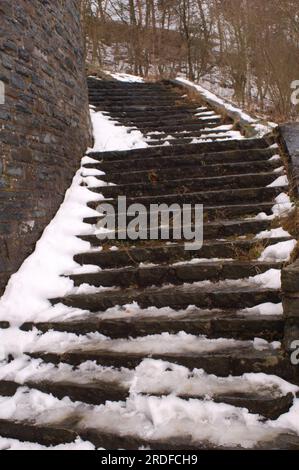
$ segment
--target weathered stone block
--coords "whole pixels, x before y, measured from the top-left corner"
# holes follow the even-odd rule
[[[282,288],[284,292],[291,292],[295,293],[298,292],[299,294],[299,259],[292,264],[288,266],[282,270]]]
[[[297,294],[293,295],[292,294],[283,296],[283,300],[284,314],[286,318],[295,317],[297,318],[299,323],[299,293],[296,295]]]

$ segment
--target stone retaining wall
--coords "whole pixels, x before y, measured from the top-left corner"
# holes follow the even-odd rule
[[[13,0],[0,0],[0,81],[5,84],[5,104],[0,104],[0,295],[11,273],[15,272],[26,257],[33,251],[35,243],[63,200],[65,191],[70,184],[75,171],[86,148],[90,143],[90,124],[88,110],[88,99],[79,9],[79,1],[75,0]]]
[[[286,349],[292,356],[292,352],[299,346],[299,258],[296,261],[282,270],[282,281],[283,301],[285,320],[285,329],[284,344]],[[282,150],[283,150],[287,165],[288,175],[291,185],[291,195],[294,201],[299,205],[299,123],[292,123],[281,126],[278,130],[278,136]],[[296,207],[297,215],[299,210]],[[299,369],[298,371],[298,379],[299,377]],[[297,222],[299,226],[299,221]]]

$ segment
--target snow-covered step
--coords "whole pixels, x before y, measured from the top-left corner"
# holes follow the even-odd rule
[[[88,361],[93,361],[102,366],[135,369],[146,358],[156,359],[180,365],[192,370],[196,368],[202,369],[209,374],[214,374],[220,377],[227,377],[231,375],[241,375],[245,373],[258,372],[277,375],[289,381],[295,381],[296,368],[291,365],[286,353],[280,347],[280,343],[268,343],[264,340],[245,341],[230,339],[208,339],[204,337],[191,335],[182,332],[177,335],[164,334],[144,337],[128,340],[123,339],[115,340],[101,340],[101,336],[97,334],[78,337],[76,343],[74,336],[70,342],[64,341],[62,345],[56,344],[47,345],[46,350],[39,349],[39,343],[27,353],[33,358],[56,364],[63,362],[75,366]]]
[[[257,337],[271,341],[283,339],[284,329],[284,320],[282,315],[277,313],[280,304],[268,304],[268,312],[266,316],[254,313],[230,310],[204,310],[194,307],[181,311],[173,311],[169,308],[160,309],[150,308],[144,314],[142,309],[137,310],[132,307],[133,315],[129,314],[124,307],[122,316],[118,316],[117,311],[112,311],[110,315],[102,313],[95,314],[85,313],[72,319],[57,319],[47,322],[25,323],[21,328],[27,332],[35,328],[45,333],[52,330],[83,335],[97,332],[111,338],[133,338],[164,333],[177,334],[183,331],[188,334],[205,335],[211,338],[232,338],[244,340],[253,339]]]
[[[248,278],[272,269],[281,269],[283,264],[279,262],[263,261],[223,261],[219,260],[203,261],[199,259],[197,264],[195,258],[193,263],[179,263],[171,265],[158,265],[152,266],[130,267],[120,269],[104,270],[93,273],[75,274],[70,276],[76,287],[85,284],[100,287],[118,286],[123,288],[134,287],[148,287],[156,285],[171,284],[177,285],[207,280],[215,282],[220,280]]]
[[[269,142],[265,139],[244,139],[242,140],[235,140],[227,142],[222,142],[212,143],[214,142],[192,144],[188,146],[166,147],[152,149],[151,147],[126,150],[120,150],[100,152],[93,151],[89,153],[89,156],[94,159],[99,160],[99,162],[110,161],[118,161],[133,160],[140,157],[144,161],[146,157],[156,157],[171,156],[178,156],[197,155],[199,158],[201,154],[219,152],[240,151],[252,151],[247,153],[247,155],[257,153],[261,159],[261,154],[264,159],[271,158],[277,151],[277,149],[269,148]]]
[[[232,218],[233,219],[240,217],[247,218],[253,218],[257,216],[262,213],[273,217],[273,202],[267,202],[263,203],[261,202],[258,206],[256,203],[244,204],[234,204],[220,205],[212,206],[204,205],[203,210],[203,214],[205,222],[209,221],[210,222],[219,219],[222,221],[227,221]],[[99,216],[87,217],[84,220],[85,223],[92,225],[96,225],[100,221],[102,217],[100,213]],[[92,203],[88,205],[93,209],[97,210],[99,203]],[[127,220],[130,221],[134,216],[127,216]],[[118,215],[118,207],[115,207],[115,214]]]
[[[184,244],[180,242],[165,245],[160,243],[143,246],[128,246],[123,247],[109,245],[103,248],[103,244],[96,236],[82,236],[81,238],[91,243],[92,247],[101,247],[97,250],[93,250],[79,254],[75,256],[75,261],[81,265],[94,265],[99,266],[104,269],[139,265],[140,263],[155,264],[167,263],[172,264],[185,261],[189,262],[193,259],[206,260],[209,258],[214,259],[244,259],[255,258],[268,246],[275,245],[290,239],[286,237],[281,237],[256,239],[252,238],[247,239],[221,240],[207,240],[199,252],[193,252],[185,249]]]
[[[89,189],[95,192],[100,192],[107,198],[123,195],[138,197],[145,195],[151,195],[176,192],[183,189],[185,193],[206,189],[241,188],[258,187],[267,186],[276,180],[278,176],[276,172],[269,172],[265,173],[239,174],[231,176],[198,178],[195,178],[191,175],[187,178],[176,179],[161,183],[155,181],[146,183],[131,183],[112,186],[106,186],[95,188],[91,187]]]
[[[147,183],[152,182],[156,183],[173,180],[181,178],[193,178],[216,177],[221,178],[225,176],[231,176],[236,174],[261,173],[277,170],[281,167],[281,161],[277,160],[269,161],[265,160],[263,161],[227,163],[220,163],[218,164],[210,163],[206,165],[198,165],[192,168],[192,174],[188,175],[190,168],[183,163],[177,167],[161,169],[158,171],[154,169],[150,172],[146,170],[119,172],[114,173],[109,170],[107,174],[96,177],[97,179],[117,184],[126,184]]]
[[[106,153],[89,154],[94,159],[99,160],[99,163],[86,163],[83,167],[107,171],[110,173],[117,170],[122,166],[122,170],[130,170],[134,169],[134,172],[138,170],[143,171],[148,169],[152,170],[156,168],[160,169],[164,168],[168,170],[173,167],[175,169],[180,166],[189,166],[212,165],[217,163],[221,165],[232,163],[256,162],[261,161],[267,161],[273,156],[273,151],[266,149],[259,149],[252,151],[245,150],[241,152],[237,150],[219,151],[214,152],[210,149],[209,153],[196,153],[196,149],[193,153],[171,154],[161,152],[161,156],[147,153],[144,155],[140,151],[140,155],[132,154],[130,158],[116,154],[114,159],[108,158]],[[211,146],[217,143],[210,142]],[[168,148],[162,145],[161,149]],[[108,152],[109,157],[111,157],[111,152]],[[172,149],[180,146],[171,147]],[[217,142],[222,144],[225,142]]]
[[[227,237],[233,237],[255,235],[263,231],[270,230],[272,227],[273,222],[271,218],[270,219],[264,218],[259,218],[218,220],[209,222],[204,225],[203,237],[204,241],[211,240],[223,239]],[[141,240],[139,239],[134,241],[134,245],[141,246],[158,246],[160,242],[165,242],[165,240],[150,240],[150,229],[148,229],[147,234],[148,240]],[[121,244],[127,244],[128,240],[119,239],[119,235],[117,231],[115,234],[114,246],[116,241]],[[83,236],[85,239],[94,243],[99,238],[95,235]],[[169,231],[169,235],[170,243],[176,241],[173,238],[173,226],[170,224]],[[183,225],[182,229],[189,228],[194,229],[194,225],[184,227]],[[90,207],[94,207],[98,204],[90,204]],[[106,240],[102,240],[103,246]],[[107,238],[109,243],[112,241]],[[200,256],[203,256],[202,251]]]
[[[135,370],[123,369],[114,369],[98,366],[93,363],[83,363],[78,368],[62,363],[57,366],[27,359],[18,359],[2,368],[0,383],[0,397],[13,397],[21,387],[26,387],[50,394],[60,399],[67,397],[74,401],[78,401],[94,405],[104,404],[108,401],[126,401],[131,394],[136,394],[160,397],[170,395],[186,399],[211,400],[217,403],[224,403],[248,409],[250,413],[260,414],[269,419],[275,419],[289,410],[298,391],[298,387],[290,384],[275,376],[268,376],[264,374],[247,374],[237,377],[227,377],[221,378],[207,374],[202,370],[196,369],[192,371],[184,367],[166,362],[149,359],[144,360]]]
[[[223,404],[193,400],[186,401],[175,397],[139,397],[130,399],[125,403],[109,403],[104,406],[94,407],[65,399],[61,400],[34,390],[29,391],[22,389],[13,397],[0,399],[0,414],[6,415],[0,422],[0,435],[5,438],[16,438],[23,441],[38,443],[47,446],[78,442],[79,437],[84,442],[91,442],[96,448],[107,449],[133,449],[148,448],[156,450],[221,449],[229,448],[288,449],[298,448],[299,439],[294,430],[283,421],[273,422],[263,422],[258,415],[248,415],[247,410]],[[3,406],[9,411],[3,413]]]
[[[223,309],[238,308],[247,308],[267,302],[278,303],[281,301],[281,294],[278,289],[266,288],[258,285],[257,283],[244,280],[245,281],[225,281],[218,283],[203,282],[174,286],[154,287],[142,289],[100,289],[96,294],[94,288],[87,289],[86,294],[76,294],[50,300],[53,305],[61,303],[70,307],[78,308],[94,312],[103,311],[118,305],[125,305],[136,301],[142,308],[146,308],[154,306],[158,308],[169,307],[175,309],[181,309],[193,305],[202,308],[219,308]]]
[[[180,124],[176,123],[172,125],[168,124],[169,125],[157,125],[154,121],[151,125],[150,123],[141,127],[139,124],[138,128],[142,133],[147,134],[156,129],[160,132],[164,132],[168,133],[197,130],[208,128],[212,129],[220,125],[221,125],[221,119],[217,116],[211,118],[202,120],[198,119],[194,122],[188,122]],[[132,132],[132,130],[129,131]]]
[[[161,204],[165,203],[170,205],[175,203],[180,204],[206,204],[210,206],[214,205],[234,203],[237,201],[242,204],[257,202],[270,202],[274,200],[274,198],[285,191],[285,186],[277,186],[273,187],[258,187],[235,189],[211,190],[205,191],[195,190],[184,194],[181,192],[174,192],[169,194],[165,193],[160,195],[144,196],[132,199],[131,197],[127,197],[127,204],[139,203],[144,205],[147,209],[152,204]],[[117,206],[117,201],[114,202]]]

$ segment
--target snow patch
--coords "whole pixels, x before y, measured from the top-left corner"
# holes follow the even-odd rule
[[[289,261],[291,257],[291,255],[297,244],[297,240],[290,240],[282,242],[281,242],[274,245],[271,245],[265,248],[265,249],[262,253],[259,259],[259,261]]]

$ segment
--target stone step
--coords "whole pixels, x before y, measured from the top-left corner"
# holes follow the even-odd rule
[[[74,275],[69,276],[77,287],[83,284],[87,284],[98,287],[109,287],[116,286],[124,288],[133,287],[147,287],[168,284],[178,285],[186,283],[208,280],[215,282],[219,280],[232,279],[242,279],[257,275],[271,269],[282,269],[283,263],[252,261],[237,261],[208,261],[175,265],[163,265],[135,267],[129,267],[120,269],[104,270],[97,273],[90,273]]]
[[[47,394],[50,394],[60,399],[67,397],[74,401],[79,401],[90,404],[97,405],[103,404],[107,401],[125,401],[129,395],[129,388],[123,384],[115,382],[101,381],[87,383],[73,382],[69,380],[60,380],[54,381],[43,379],[39,381],[35,378],[35,380],[26,380],[25,383],[21,384],[11,381],[0,381],[0,396],[4,396],[9,397],[14,396],[17,391],[21,386],[25,386],[31,389],[35,389]],[[36,372],[35,377],[38,375]]]
[[[165,132],[171,135],[177,132],[197,130],[207,129],[208,128],[212,130],[222,124],[221,119],[217,118],[213,118],[203,121],[199,120],[195,122],[188,124],[183,124],[177,125],[179,124],[167,125],[158,125],[154,123],[150,125],[142,126],[141,124],[137,127],[129,130],[128,133],[132,133],[136,130],[138,130],[144,134],[152,133],[150,132],[154,131]]]
[[[74,258],[76,262],[82,265],[97,265],[105,269],[132,266],[142,263],[149,263],[160,264],[164,263],[171,264],[184,261],[189,261],[196,257],[205,258],[226,258],[230,259],[234,258],[243,259],[254,258],[260,255],[261,251],[268,246],[274,244],[287,240],[287,238],[270,238],[258,240],[253,239],[243,240],[219,241],[215,240],[206,241],[200,251],[196,252],[185,250],[184,244],[180,243],[168,245],[160,243],[155,244],[153,243],[137,247],[130,245],[126,247],[117,249],[116,251],[110,251],[109,246],[105,249],[78,254]],[[82,239],[89,242],[94,246],[102,246],[103,242],[96,237],[88,236],[81,236]],[[111,241],[111,246],[115,245],[115,241]]]
[[[214,143],[209,142],[205,143],[198,143],[185,146],[184,145],[173,148],[170,146],[158,148],[157,149],[147,148],[127,150],[117,151],[95,152],[90,152],[89,156],[100,161],[110,161],[114,160],[118,161],[128,159],[134,159],[139,156],[143,161],[145,157],[159,157],[175,155],[180,155],[184,156],[191,155],[199,155],[204,153],[225,152],[236,150],[250,150],[250,153],[259,153],[258,150],[264,150],[264,159],[270,158],[275,153],[275,149],[269,148],[269,144],[266,139],[242,139],[240,140],[222,141]],[[221,154],[221,158],[225,157]]]
[[[205,134],[200,137],[200,142],[219,142],[232,140],[232,138],[228,133],[225,137],[222,135],[217,136],[215,135],[209,134]],[[166,142],[168,146],[169,145],[175,146],[184,145],[189,145],[193,143],[194,142],[194,138],[193,137],[175,138],[170,138],[165,140],[164,142]],[[165,145],[163,144],[161,140],[152,140],[152,139],[146,141],[148,145],[152,148]],[[175,133],[173,133],[173,136],[175,136]]]
[[[112,432],[107,431],[104,426],[99,428],[92,427],[88,428],[80,428],[77,424],[73,425],[70,423],[71,419],[67,422],[44,424],[28,420],[19,421],[5,420],[0,420],[0,435],[4,438],[17,439],[23,442],[30,442],[52,447],[58,445],[70,443],[74,443],[78,438],[93,443],[96,448],[101,449],[116,450],[123,449],[127,450],[148,449],[160,451],[169,450],[223,450],[230,449],[240,450],[240,445],[227,447],[219,446],[206,440],[202,442],[194,442],[189,435],[184,435],[161,439],[153,439],[122,433],[116,431]],[[273,431],[269,430],[265,430],[265,440],[262,440],[251,448],[259,450],[298,450],[299,446],[299,440],[298,436],[290,431],[279,429]],[[76,423],[76,416],[73,418]],[[77,423],[81,420],[77,419]]]
[[[122,306],[135,302],[142,308],[154,307],[159,308],[168,307],[174,309],[184,309],[192,305],[205,309],[222,308],[220,309],[243,308],[248,308],[265,303],[277,303],[281,302],[281,294],[279,290],[260,287],[252,281],[235,282],[231,281],[228,286],[224,284],[211,283],[207,285],[200,286],[200,283],[188,284],[178,286],[138,289],[117,289],[105,290],[101,292],[92,294],[77,294],[71,295],[61,298],[51,299],[52,306],[61,303],[70,307],[77,308],[94,312],[102,311],[117,306]]]
[[[140,196],[137,198],[127,197],[127,207],[132,204],[142,204],[148,210],[152,204],[169,204],[190,204],[207,205],[211,207],[223,204],[225,205],[234,204],[237,200],[239,204],[265,203],[273,201],[273,206],[275,197],[287,190],[285,186],[283,187],[256,187],[236,189],[211,190],[207,191],[179,192],[175,193],[144,196]],[[111,205],[115,206],[119,205],[117,199],[106,198],[106,201],[109,201]],[[90,207],[100,205],[97,201],[94,203],[89,203]]]
[[[187,112],[178,113],[157,115],[154,121],[155,116],[149,117],[145,115],[137,116],[138,117],[133,116],[129,117],[124,115],[125,116],[115,115],[110,115],[110,120],[114,121],[114,123],[116,118],[122,125],[129,127],[133,125],[142,125],[153,124],[155,123],[159,125],[181,124],[187,123],[198,122],[199,116],[194,115]]]
[[[174,129],[176,132],[180,132],[196,130],[200,124],[199,129],[211,128],[217,124],[218,126],[221,120],[217,115],[202,118],[198,117],[197,118],[192,116],[191,118],[183,120],[179,122],[175,119],[171,119],[166,122],[159,122],[159,119],[146,122],[140,122],[136,125],[138,129],[143,129],[147,130],[147,133],[151,133],[150,128],[158,129],[159,133],[171,133]],[[129,131],[132,132],[132,130]]]
[[[267,151],[253,151],[238,153],[240,152],[221,152],[197,155],[192,154],[188,155],[166,155],[159,158],[155,156],[141,156],[134,158],[127,158],[110,160],[106,160],[104,155],[102,161],[99,157],[99,163],[88,163],[84,164],[84,168],[99,169],[102,171],[112,172],[121,170],[127,172],[131,169],[143,171],[147,170],[156,171],[154,170],[177,169],[180,167],[188,168],[189,172],[191,167],[199,169],[203,166],[233,164],[244,163],[244,158],[247,165],[250,162],[264,162],[268,163],[268,159],[273,155],[271,151]],[[219,142],[210,142],[210,145],[221,143]],[[165,149],[169,147],[159,147],[159,149]],[[151,148],[152,151],[158,148]],[[172,149],[177,147],[171,146]],[[94,158],[93,154],[89,155]]]
[[[267,186],[277,179],[279,175],[273,172],[263,173],[241,174],[217,177],[195,178],[193,174],[188,178],[184,178],[173,180],[164,181],[160,183],[156,181],[145,183],[129,183],[121,185],[95,188],[91,187],[90,190],[103,194],[106,198],[111,198],[123,195],[135,197],[139,197],[145,195],[157,195],[165,193],[169,194],[173,192],[176,193],[186,193],[206,189],[230,188],[231,189],[257,187]]]
[[[116,113],[129,111],[134,112],[142,111],[146,113],[151,113],[157,111],[166,111],[171,112],[173,109],[173,105],[158,105],[154,106],[149,104],[143,104],[145,105],[139,104],[135,105],[118,103],[117,105],[111,105],[100,104],[94,107],[99,111],[116,112]],[[194,114],[197,112],[197,108],[191,105],[181,104],[176,106],[176,110],[181,111],[188,111]]]
[[[204,206],[204,211],[203,211],[205,223],[220,220],[228,220],[240,217],[254,217],[263,212],[268,215],[272,215],[273,202],[270,203],[252,204],[228,205],[224,206]],[[95,225],[99,223],[103,218],[99,213],[99,216],[85,218],[84,222],[88,224]],[[99,204],[90,203],[90,207],[97,209]],[[130,221],[135,217],[133,216],[128,216],[126,220]],[[147,223],[150,224],[150,217],[147,213]],[[119,209],[115,208],[115,213],[118,217],[118,210]]]
[[[184,96],[174,92],[163,90],[159,91],[147,90],[137,90],[133,92],[124,90],[117,91],[109,90],[89,90],[89,97],[92,101],[92,99],[108,99],[114,102],[120,102],[123,100],[128,100],[132,96],[135,98],[152,98],[156,99],[160,98],[164,99],[166,98],[174,100],[179,99],[186,99],[182,97]]]
[[[215,177],[222,178],[226,176],[231,176],[239,174],[245,175],[255,173],[265,173],[270,172],[281,167],[281,161],[277,160],[269,161],[267,160],[261,161],[226,163],[199,165],[192,168],[192,173],[189,175],[190,167],[183,164],[177,167],[166,169],[168,168],[125,172],[117,172],[115,173],[109,172],[96,178],[116,184],[149,183],[156,184],[160,182],[166,182],[182,178],[211,178]]]
[[[294,381],[296,374],[296,369],[290,363],[289,359],[281,349],[274,349],[269,343],[265,343],[263,350],[255,348],[252,342],[246,341],[239,341],[229,347],[222,348],[219,346],[211,352],[207,351],[198,353],[188,350],[173,352],[167,352],[167,348],[165,345],[165,353],[160,353],[153,351],[151,353],[143,352],[131,352],[124,350],[120,352],[113,350],[101,349],[95,345],[86,348],[80,347],[67,350],[62,353],[56,352],[45,352],[41,351],[30,353],[30,357],[54,364],[62,362],[69,364],[73,366],[77,366],[87,361],[93,361],[97,364],[108,367],[135,369],[144,359],[148,358],[165,361],[171,363],[180,365],[192,369],[202,369],[209,374],[214,374],[218,377],[227,377],[231,375],[241,375],[245,373],[263,373],[276,375],[290,381]]]
[[[197,109],[194,113],[194,109],[188,109],[180,110],[182,109],[173,108],[172,111],[163,109],[159,110],[151,111],[150,115],[144,111],[132,111],[128,110],[115,112],[109,111],[104,111],[103,114],[115,121],[116,120],[122,121],[122,119],[128,122],[143,123],[141,122],[151,121],[155,119],[164,119],[189,118],[194,118]]]
[[[123,105],[149,105],[153,107],[162,105],[175,107],[178,105],[188,105],[190,104],[179,95],[175,96],[165,96],[164,93],[147,95],[141,94],[137,95],[133,93],[129,96],[128,94],[127,96],[123,95],[121,98],[107,95],[103,95],[101,96],[97,94],[90,95],[90,103],[97,106],[102,104],[114,106]]]
[[[145,83],[133,82],[135,83],[117,81],[97,80],[98,79],[88,78],[88,86],[89,90],[104,90],[121,91],[134,92],[138,90],[142,92],[151,90],[154,91],[162,91],[160,92],[169,91],[174,91],[173,87],[166,86],[161,83],[151,83],[149,82]]]
[[[282,341],[284,332],[284,320],[282,316],[278,315],[261,316],[230,311],[219,311],[215,310],[207,311],[194,308],[190,308],[186,311],[180,312],[155,313],[154,315],[138,313],[124,317],[118,317],[102,318],[102,315],[86,314],[71,320],[31,323],[26,323],[20,328],[24,331],[29,331],[35,328],[44,333],[52,330],[56,331],[72,333],[79,335],[85,335],[98,332],[113,339],[144,337],[148,335],[154,335],[166,332],[170,334],[177,334],[183,331],[188,334],[197,335],[204,335],[210,338],[233,338],[237,340],[252,340],[257,337],[270,341]]]
[[[266,230],[270,230],[272,227],[272,220],[257,220],[253,219],[245,220],[241,219],[239,220],[231,219],[233,220],[213,221],[204,224],[203,237],[203,241],[214,239],[223,239],[228,237],[245,236],[252,236]],[[158,226],[158,233],[155,233],[155,239],[152,241],[152,232],[154,228],[148,229],[144,228],[142,233],[143,239],[139,238],[133,242],[134,244],[139,246],[145,243],[145,245],[157,245],[161,242],[165,244],[165,238],[162,240],[161,233],[161,228]],[[107,232],[107,236],[101,239],[101,244],[104,245],[106,241],[111,242],[117,241],[124,246],[129,242],[132,245],[132,241],[128,239],[127,234],[120,230],[121,231],[116,230],[114,233]],[[177,238],[174,237],[175,233],[171,224],[169,230],[169,235],[167,232],[167,238],[169,242],[177,242]],[[186,230],[190,230],[194,233],[195,228],[193,224],[191,226],[182,226],[181,234]],[[95,234],[92,239],[98,238]]]
[[[218,135],[220,134],[219,138],[224,139],[223,134],[229,132],[229,129],[225,130],[213,127],[209,128],[196,131],[198,130],[177,131],[170,134],[166,132],[159,131],[147,133],[147,139],[152,139],[147,141],[147,143],[152,141],[155,142],[160,143],[160,145],[163,145],[163,142],[169,140],[171,143],[172,138],[179,139],[193,139],[204,138],[209,135]],[[137,125],[134,126],[138,129]]]
[[[195,123],[198,128],[185,130],[186,125],[180,124],[178,125],[185,128],[177,130],[178,124],[176,124],[165,132],[164,131],[162,125],[153,126],[153,130],[146,130],[144,133],[147,139],[146,141],[148,145],[152,142],[156,142],[158,146],[159,145],[163,145],[165,141],[169,141],[172,145],[172,140],[181,140],[187,142],[187,139],[192,140],[197,139],[195,140],[201,139],[200,141],[208,136],[214,136],[223,141],[226,136],[232,138],[228,130],[219,129],[217,123],[216,125],[212,122],[210,122],[206,125],[200,121],[198,121]],[[129,133],[142,129],[135,123],[131,125]]]
[[[238,407],[247,408],[251,414],[259,414],[268,419],[276,419],[282,414],[289,410],[293,402],[294,398],[293,393],[285,393],[276,385],[270,382],[263,385],[250,384],[250,381],[240,377],[228,382],[224,379],[218,384],[220,389],[217,389],[217,381],[212,380],[208,387],[209,398],[216,403],[224,403]],[[117,381],[110,381],[98,378],[95,380],[91,375],[91,379],[82,383],[65,379],[46,380],[42,378],[38,380],[30,381],[21,384],[11,381],[0,381],[0,396],[9,397],[14,396],[20,386],[25,386],[30,389],[34,389],[61,399],[68,397],[73,401],[78,401],[95,406],[104,404],[108,401],[124,401],[129,397],[130,391],[130,387],[128,383],[121,380]],[[140,390],[144,390],[143,394],[159,397],[168,395],[171,393],[185,400],[191,399],[206,400],[206,391],[192,387],[192,373],[190,370],[190,389],[182,387],[180,392],[166,385],[146,386],[139,385]]]
[[[185,107],[186,105],[185,101],[177,97],[177,104],[175,105],[173,99],[165,98],[153,97],[145,98],[147,97],[140,98],[131,96],[133,98],[123,99],[120,101],[115,101],[108,98],[94,98],[94,97],[90,99],[90,104],[100,109],[103,108],[107,109],[111,107],[113,109],[121,107],[124,109],[128,107],[129,109],[142,108],[140,109],[149,107],[151,109],[161,109],[161,107],[168,109],[175,106],[178,107]]]

